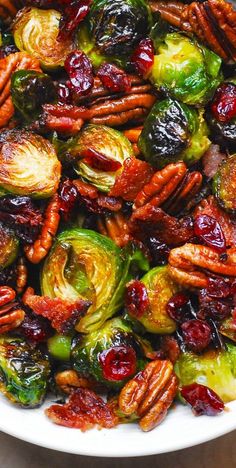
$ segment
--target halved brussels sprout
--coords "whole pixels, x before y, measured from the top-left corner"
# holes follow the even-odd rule
[[[116,176],[122,171],[122,166],[126,158],[134,156],[131,144],[125,136],[119,131],[103,125],[97,125],[89,124],[75,137],[69,140],[63,147],[63,152],[73,161],[76,172],[91,183],[101,191],[108,192],[114,184]],[[120,163],[120,168],[114,171],[98,169],[86,162],[86,154],[89,149],[105,157],[108,161],[108,170],[109,168],[109,162]]]
[[[169,316],[166,310],[166,306],[169,300],[179,289],[170,277],[168,273],[167,266],[160,266],[152,269],[142,277],[140,281],[145,285],[148,295],[149,305],[143,315],[135,318],[145,327],[146,332],[160,334],[166,334],[173,333],[176,329],[176,324]]]
[[[45,396],[50,369],[48,360],[39,350],[32,348],[24,341],[18,338],[2,337],[0,340],[0,390],[11,402],[16,403],[23,407],[32,408],[39,406],[42,403]]]
[[[25,120],[31,120],[37,118],[42,108],[42,104],[54,101],[57,96],[56,90],[51,77],[43,73],[41,73],[31,70],[20,70],[13,73],[11,80],[11,94],[13,103],[16,109],[18,110]]]
[[[158,47],[153,66],[150,71],[148,76],[158,89],[163,88],[175,98],[187,104],[201,106],[206,104],[211,98],[215,90],[222,78],[220,71],[221,65],[221,59],[213,52],[182,34],[174,32],[166,35],[164,42]]]
[[[56,334],[48,339],[47,343],[49,352],[52,357],[57,360],[65,361],[69,361],[71,348],[72,337],[67,335],[61,335],[56,333]]]
[[[80,298],[88,300],[92,303],[85,317],[80,320],[76,327],[79,332],[87,333],[95,330],[101,326],[106,320],[115,314],[122,305],[125,285],[129,278],[130,263],[135,259],[136,255],[120,249],[116,246],[112,240],[93,231],[82,229],[74,229],[63,232],[59,235],[43,267],[41,278],[41,286],[43,295],[51,297],[65,298],[74,302]]]
[[[37,198],[46,198],[52,196],[57,190],[61,174],[61,165],[58,159],[53,145],[47,140],[41,136],[24,130],[11,130],[0,133],[0,187],[1,193],[10,193],[18,195],[25,195]]]
[[[212,389],[221,397],[224,402],[228,402],[236,399],[236,346],[232,344],[227,344],[227,348],[226,351],[218,351],[214,350],[206,352],[202,355],[198,355],[188,352],[182,353],[175,366],[175,371],[180,380],[180,385],[184,386],[196,382]]]
[[[139,338],[136,337],[131,328],[125,321],[120,318],[115,318],[106,322],[103,327],[96,331],[79,338],[72,348],[71,355],[71,359],[74,369],[85,375],[91,375],[98,381],[109,387],[118,388],[123,385],[129,379],[139,370],[143,367],[144,361],[144,356]]]
[[[217,198],[220,205],[227,211],[233,214],[236,214],[236,195],[235,197],[236,189],[236,153],[223,161],[220,166],[216,174],[213,179],[213,192]]]
[[[228,318],[222,322],[219,331],[220,329],[220,333],[236,343],[236,323],[235,318],[231,317],[229,318]]]
[[[10,265],[14,262],[18,255],[19,249],[19,242],[14,233],[0,223],[0,270],[5,268]]]
[[[183,160],[189,165],[199,160],[206,151],[210,145],[210,141],[208,138],[208,129],[201,112],[175,100],[169,98],[155,103],[151,111],[145,121],[144,126],[139,139],[138,145],[146,160],[155,167],[159,169],[172,162]]]
[[[93,0],[88,18],[90,26],[90,30],[95,42],[102,54],[109,55],[123,56],[129,54],[138,42],[143,38],[147,36],[151,26],[151,15],[150,10],[145,0]]]
[[[53,9],[46,10],[28,7],[19,11],[15,19],[13,27],[13,32],[15,43],[20,51],[25,51],[39,60],[42,68],[46,70],[57,68],[64,65],[64,62],[67,56],[75,47],[71,39],[58,40],[59,26],[61,15],[61,13]]]

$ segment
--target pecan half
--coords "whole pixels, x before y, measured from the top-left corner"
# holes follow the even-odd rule
[[[57,373],[55,376],[55,381],[59,388],[60,387],[63,392],[69,394],[76,388],[84,388],[93,389],[100,385],[91,378],[89,378],[82,376],[72,369],[68,369]]]
[[[16,295],[14,290],[7,286],[1,286],[0,289],[0,334],[6,333],[18,327],[23,321],[25,316],[25,312],[21,309],[18,303],[14,301]]]
[[[236,60],[236,12],[233,8],[233,5],[223,0],[208,0],[202,3],[194,1],[189,5],[175,1],[165,1],[151,0],[149,3],[152,11],[160,13],[162,18],[183,31],[196,35],[199,39],[205,43],[216,53],[222,57],[225,61]]]
[[[232,248],[227,251],[226,257],[220,255],[210,247],[188,243],[181,247],[173,249],[170,252],[168,260],[169,264],[168,265],[169,273],[173,279],[185,287],[200,288],[206,288],[208,284],[208,276],[203,270],[207,270],[213,273],[228,276],[236,276],[236,249]]]
[[[18,294],[22,293],[25,288],[27,283],[28,273],[27,267],[26,264],[25,259],[24,257],[20,257],[18,260],[16,270],[17,274],[16,283],[16,289]]]
[[[111,238],[119,247],[123,247],[125,245],[130,241],[132,237],[130,234],[127,220],[121,212],[118,212],[112,215],[106,215],[98,218],[98,229],[100,233],[106,236]]]
[[[123,414],[129,416],[136,413],[140,419],[139,424],[142,430],[146,432],[151,430],[163,421],[171,404],[176,394],[178,386],[177,378],[174,372],[172,363],[168,360],[156,360],[147,364],[144,370],[140,372],[124,386],[119,395],[119,407]]]
[[[24,52],[16,52],[18,53],[11,54],[4,58],[0,59],[0,128],[1,128],[7,125],[14,113],[14,108],[11,97],[10,93],[11,83],[11,77],[14,72],[18,70],[28,69],[31,70],[41,71],[38,60],[32,57]]]

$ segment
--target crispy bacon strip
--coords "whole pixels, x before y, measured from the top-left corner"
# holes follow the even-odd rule
[[[123,171],[122,171],[121,175],[117,176],[115,183],[109,193],[110,196],[118,197],[122,197],[125,201],[133,201],[144,185],[149,182],[154,172],[153,168],[146,162],[133,158],[127,158],[124,163]]]

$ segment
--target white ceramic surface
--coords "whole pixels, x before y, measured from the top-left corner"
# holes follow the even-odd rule
[[[75,454],[97,456],[118,457],[141,456],[168,452],[196,445],[215,438],[236,429],[236,401],[227,405],[228,411],[216,417],[194,417],[188,407],[180,405],[170,411],[165,421],[158,427],[150,433],[144,433],[135,425],[121,425],[111,430],[91,430],[83,434],[79,430],[66,428],[51,423],[45,415],[43,410],[50,405],[49,401],[45,403],[43,408],[32,410],[17,409],[0,396],[0,430],[18,438],[44,447]]]

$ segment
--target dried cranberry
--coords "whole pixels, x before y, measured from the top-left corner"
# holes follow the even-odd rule
[[[137,280],[132,280],[128,285],[126,289],[125,300],[125,304],[128,311],[131,315],[136,317],[138,318],[142,317],[144,313],[148,310],[149,306],[149,300],[147,290],[145,286],[141,281]]]
[[[86,17],[89,12],[92,0],[59,0],[59,5],[63,3],[66,7],[63,8],[63,14],[59,24],[60,31],[58,36],[58,40],[62,40],[66,38],[71,37],[82,20]]]
[[[134,51],[131,58],[131,62],[134,66],[138,74],[142,75],[140,76],[145,76],[149,70],[153,65],[154,61],[154,48],[153,41],[149,38],[145,38],[147,39],[142,39]]]
[[[69,216],[71,213],[78,198],[78,191],[76,187],[71,180],[67,179],[66,179],[60,184],[59,188],[60,208],[60,212],[61,212],[65,220],[68,220]]]
[[[232,301],[228,299],[213,299],[208,295],[206,290],[202,290],[199,294],[199,309],[197,317],[204,320],[208,318],[218,321],[224,320],[226,318],[230,316],[232,307]]]
[[[187,307],[189,300],[189,296],[184,293],[177,293],[171,297],[166,306],[166,309],[168,314],[173,320],[177,322],[181,322],[186,319],[186,314],[188,311]]]
[[[214,298],[225,298],[231,295],[231,281],[229,278],[215,277],[209,277],[208,280],[208,284],[206,290],[207,295]]]
[[[31,243],[37,238],[41,228],[43,219],[41,213],[33,201],[29,197],[23,196],[18,196],[9,195],[0,198],[0,221],[12,228],[21,241],[25,243]]]
[[[212,112],[217,120],[221,122],[227,122],[236,116],[236,85],[232,83],[223,83],[217,90],[215,94],[211,108]]]
[[[46,319],[42,317],[37,316],[32,313],[26,313],[24,320],[18,330],[21,334],[32,343],[39,343],[45,341],[52,335],[53,331],[51,327],[50,322]]]
[[[83,163],[84,162],[93,168],[103,171],[108,172],[114,172],[121,168],[122,164],[118,161],[116,161],[113,159],[108,158],[106,155],[102,154],[91,148],[88,148],[82,152],[81,155],[83,159]]]
[[[182,397],[186,400],[186,402],[190,404],[195,415],[204,415],[213,416],[223,411],[224,407],[224,403],[222,400],[213,390],[206,386],[196,383],[192,383],[192,384],[185,386],[181,389],[181,393]]]
[[[198,237],[209,246],[215,250],[220,253],[225,252],[226,248],[226,242],[225,237],[220,225],[216,219],[210,216],[204,214],[197,216],[194,220],[194,231],[196,236]]]
[[[102,367],[103,376],[106,380],[113,381],[119,381],[125,379],[135,374],[136,368],[136,354],[133,348],[126,346],[116,346],[100,353],[99,359]]]
[[[131,82],[129,77],[123,70],[112,64],[106,63],[101,66],[98,70],[97,75],[100,79],[101,80],[103,85],[108,89],[113,92],[128,92],[131,88]]]
[[[71,92],[69,87],[68,87],[66,83],[61,83],[63,82],[59,83],[58,82],[57,88],[58,98],[58,102],[64,104],[71,104],[72,100]]]
[[[153,236],[147,238],[145,242],[149,250],[154,264],[157,265],[162,265],[166,263],[167,263],[168,257],[169,256],[170,248],[163,242],[162,242],[157,238]]]
[[[75,50],[74,52],[70,53],[67,57],[64,65],[65,69],[69,76],[68,87],[77,94],[87,94],[93,86],[94,81],[92,69],[92,64],[90,60],[83,52],[79,50]]]
[[[192,351],[196,352],[200,352],[204,350],[209,344],[211,340],[211,327],[208,323],[198,319],[193,319],[182,323],[181,328],[184,342],[187,348]]]

